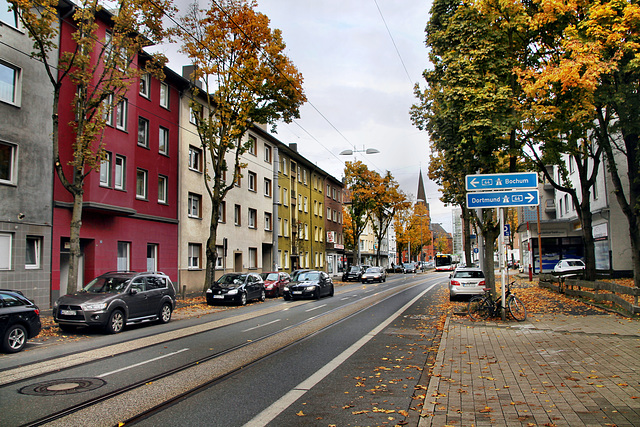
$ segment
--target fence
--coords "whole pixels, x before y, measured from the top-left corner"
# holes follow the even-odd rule
[[[639,300],[640,292],[640,288],[634,288],[609,282],[598,281],[592,282],[574,278],[560,277],[556,277],[550,274],[541,274],[539,280],[539,286],[572,296],[577,296],[599,302],[610,302],[620,307],[631,314],[640,314]],[[633,303],[619,295],[629,295],[633,297]]]

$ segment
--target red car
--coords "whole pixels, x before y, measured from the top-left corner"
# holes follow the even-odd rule
[[[265,272],[260,274],[264,282],[265,289],[267,297],[273,297],[277,298],[283,294],[283,289],[290,281],[290,277],[288,273],[282,272]]]

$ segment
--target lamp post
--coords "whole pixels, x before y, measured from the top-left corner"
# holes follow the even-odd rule
[[[338,154],[341,155],[353,155],[356,153],[375,154],[380,153],[380,151],[374,148],[369,148],[365,149],[364,146],[362,150],[359,150],[354,147],[354,149],[353,150],[349,149],[344,150]]]

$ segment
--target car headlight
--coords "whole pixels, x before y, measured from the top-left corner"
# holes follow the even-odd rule
[[[83,310],[88,311],[97,311],[106,309],[107,305],[107,303],[94,303],[92,304],[87,304],[83,305]]]
[[[315,285],[310,285],[312,286],[307,286],[306,289],[306,291],[315,291],[316,287]]]
[[[282,289],[287,292],[289,291],[289,287],[287,286],[286,286]]]
[[[228,291],[228,295],[235,295],[239,292],[238,291],[237,289],[233,289]]]
[[[58,307],[58,302],[57,300],[54,302],[53,309],[57,309]]]
[[[212,293],[212,291],[210,288],[206,290],[206,293]]]

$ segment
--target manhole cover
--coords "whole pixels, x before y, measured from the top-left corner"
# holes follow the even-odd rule
[[[18,393],[29,395],[46,396],[65,395],[79,393],[94,390],[101,387],[106,384],[106,381],[96,378],[72,378],[70,379],[62,379],[49,381],[26,386],[20,389]]]

